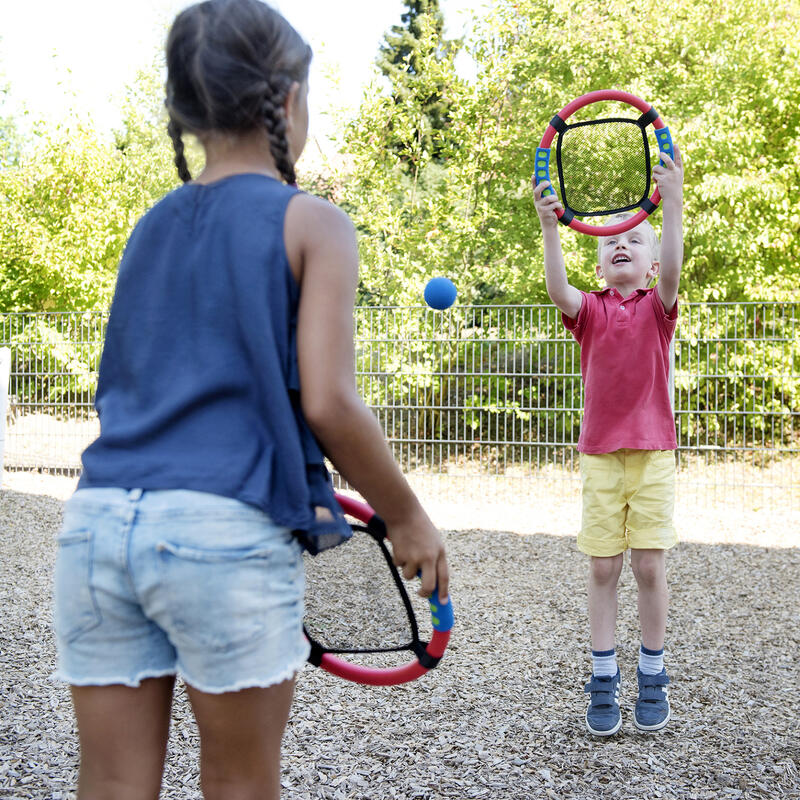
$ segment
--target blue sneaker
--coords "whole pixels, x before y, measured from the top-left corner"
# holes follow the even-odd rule
[[[667,723],[670,717],[670,706],[668,698],[668,689],[669,679],[664,668],[658,675],[648,675],[643,673],[637,667],[638,697],[635,705],[634,724],[641,731],[656,731],[662,729]]]
[[[585,685],[584,692],[590,694],[590,701],[586,713],[586,722],[589,732],[598,736],[611,736],[619,730],[622,724],[619,701],[621,678],[619,668],[615,676],[600,676],[592,675],[590,681]]]

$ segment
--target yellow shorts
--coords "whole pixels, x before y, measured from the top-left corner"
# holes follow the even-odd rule
[[[675,497],[675,455],[673,450],[656,451],[623,449],[611,453],[601,454],[580,454],[583,505],[582,526],[577,542],[579,550],[592,556],[607,557],[614,556],[628,549],[669,549],[677,543],[677,536],[672,521]]]

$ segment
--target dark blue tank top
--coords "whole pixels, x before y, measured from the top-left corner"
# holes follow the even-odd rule
[[[289,268],[283,237],[285,212],[296,190],[270,178],[254,174],[232,176],[210,185],[186,184],[166,196],[141,219],[130,237],[121,262],[102,355],[95,405],[101,422],[101,435],[83,454],[83,472],[78,486],[197,490],[235,498],[264,510],[275,523],[292,528],[312,553],[338,544],[352,533],[337,505],[323,455],[300,410],[296,334],[299,288]]]

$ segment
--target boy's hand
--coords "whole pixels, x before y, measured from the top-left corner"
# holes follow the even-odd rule
[[[652,173],[662,199],[666,203],[682,203],[683,169],[682,160],[678,146],[674,145],[674,161],[668,154],[660,152],[661,161],[653,168]]]
[[[535,206],[543,229],[548,228],[555,228],[558,224],[557,210],[564,210],[557,195],[554,191],[549,195],[544,197],[542,195],[545,190],[551,186],[550,181],[543,181],[537,185],[533,177],[532,183],[535,201]]]

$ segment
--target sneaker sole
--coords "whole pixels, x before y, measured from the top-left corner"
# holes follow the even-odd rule
[[[621,715],[619,719],[614,728],[606,730],[596,730],[592,728],[587,717],[586,720],[586,724],[588,731],[592,734],[596,736],[612,736],[620,730],[622,724],[622,720]]]
[[[640,724],[636,719],[634,714],[634,725],[639,731],[651,732],[660,730],[666,726],[670,719],[671,715],[671,709],[668,709],[667,715],[664,720],[655,725],[647,726]]]

